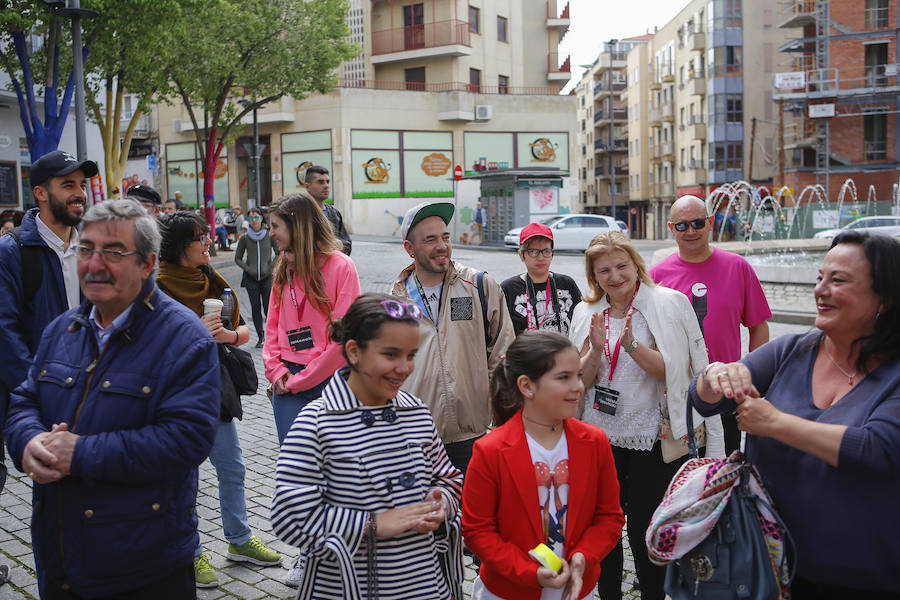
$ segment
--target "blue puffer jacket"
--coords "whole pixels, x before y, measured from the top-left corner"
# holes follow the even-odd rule
[[[150,583],[167,570],[190,565],[199,541],[195,508],[199,466],[211,450],[218,424],[221,387],[216,343],[196,315],[158,290],[152,276],[144,285],[124,327],[110,337],[101,353],[89,317],[92,306],[88,301],[48,324],[25,382],[12,392],[5,437],[16,468],[22,469],[23,450],[32,437],[63,421],[78,435],[69,476],[48,485],[34,484],[32,534],[35,551],[49,579],[84,597],[112,595]]]
[[[11,234],[0,237],[0,403],[0,427],[2,427],[3,413],[9,393],[22,382],[26,375],[44,329],[51,321],[69,308],[59,259],[54,251],[48,247],[39,234],[35,220],[38,214],[38,208],[33,208],[26,213],[21,223],[20,238],[23,245],[41,247],[42,283],[32,302],[25,306],[22,279],[22,261],[20,249]]]

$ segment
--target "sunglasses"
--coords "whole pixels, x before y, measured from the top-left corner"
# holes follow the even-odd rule
[[[681,221],[673,224],[673,228],[678,232],[686,232],[690,226],[695,230],[699,231],[705,228],[708,222],[708,217],[706,218],[700,218],[687,221]]]
[[[402,319],[405,314],[418,322],[422,317],[422,312],[419,306],[413,303],[404,303],[394,300],[385,300],[380,303],[384,308],[389,316],[394,319]]]
[[[248,219],[252,221],[260,220],[261,218],[261,216],[257,215],[253,215],[248,217]]]

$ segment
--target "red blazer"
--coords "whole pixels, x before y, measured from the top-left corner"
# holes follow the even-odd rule
[[[476,442],[464,481],[462,525],[466,545],[483,561],[479,574],[486,587],[494,594],[509,600],[539,600],[542,590],[537,581],[538,564],[526,554],[539,543],[544,543],[536,477],[520,411],[508,421]],[[581,597],[586,596],[596,587],[601,561],[620,540],[624,518],[619,501],[619,486],[610,444],[604,432],[595,426],[571,418],[564,421],[568,452],[570,479],[565,537],[565,556],[568,561],[575,552],[581,552],[586,560]]]

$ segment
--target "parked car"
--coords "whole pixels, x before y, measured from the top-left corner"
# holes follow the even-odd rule
[[[858,231],[863,231],[893,236],[900,236],[900,217],[896,216],[876,216],[872,217],[864,217],[854,221],[842,228],[832,229],[827,230],[816,233],[814,237],[819,239],[835,237],[838,233],[849,230]]]
[[[558,250],[577,250],[584,251],[588,246],[592,238],[598,234],[613,231],[618,231],[622,229],[612,217],[604,215],[582,214],[569,214],[567,215],[555,215],[540,222],[550,227],[553,232],[554,240],[554,248]],[[510,230],[504,237],[505,246],[518,247],[521,227]]]
[[[622,232],[627,238],[631,239],[631,234],[630,230],[628,226],[624,221],[620,220],[616,220],[616,223],[619,227]]]

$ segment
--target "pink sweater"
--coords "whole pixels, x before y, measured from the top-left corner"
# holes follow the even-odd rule
[[[269,300],[263,356],[266,378],[273,383],[287,374],[286,386],[288,390],[295,393],[312,388],[333,375],[336,370],[345,364],[340,345],[329,339],[329,323],[327,317],[318,311],[307,297],[302,283],[297,277],[292,282],[297,306],[292,299],[290,285],[286,285],[280,290],[274,286]],[[353,261],[346,255],[336,251],[326,259],[321,271],[326,293],[332,304],[332,319],[342,317],[360,293],[359,278]],[[301,327],[310,327],[314,347],[294,352],[289,343],[287,333]],[[299,373],[291,375],[282,360],[307,366]]]

